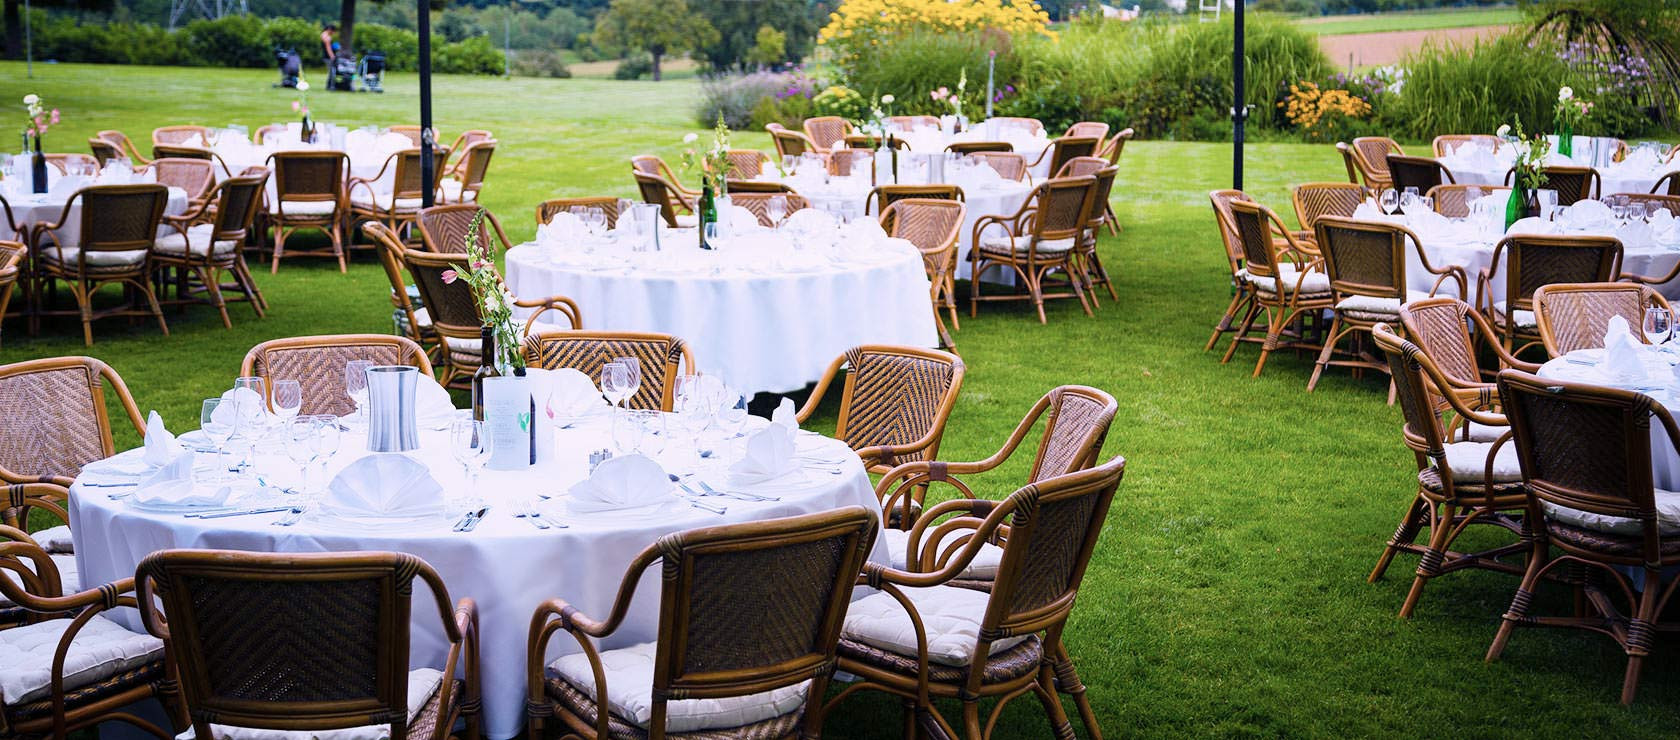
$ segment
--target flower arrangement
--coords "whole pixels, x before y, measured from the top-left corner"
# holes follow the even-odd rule
[[[1366,99],[1343,89],[1322,89],[1317,83],[1305,81],[1289,85],[1289,95],[1276,105],[1284,110],[1285,118],[1292,124],[1302,129],[1310,140],[1333,140],[1341,137],[1341,124],[1349,120],[1359,120],[1371,114],[1373,108]]]
[[[1501,130],[1513,135],[1513,146],[1517,156],[1513,166],[1516,171],[1518,188],[1522,190],[1537,190],[1547,183],[1544,171],[1546,157],[1550,151],[1550,142],[1543,136],[1526,137],[1519,117],[1512,130],[1502,126]]]
[[[863,127],[871,135],[877,137],[885,137],[887,130],[887,119],[890,115],[890,108],[896,99],[891,93],[877,97],[871,105],[869,122]]]
[[[689,133],[683,137],[683,143],[690,146],[683,151],[681,162],[685,171],[699,171],[704,185],[712,188],[717,195],[726,194],[726,178],[730,167],[728,156],[730,131],[720,114],[715,124],[712,146],[703,152],[698,151],[692,146],[698,139],[697,134]]]
[[[512,316],[512,307],[516,299],[506,287],[496,269],[494,262],[478,243],[485,211],[480,210],[470,223],[465,239],[468,268],[465,274],[446,269],[440,276],[445,284],[452,284],[458,280],[466,280],[480,311],[480,317],[484,326],[491,327],[495,341],[495,357],[490,359],[504,376],[526,365],[518,330]]]
[[[39,95],[31,93],[23,97],[23,102],[27,112],[26,126],[24,131],[26,138],[32,138],[38,143],[41,137],[52,126],[61,122],[59,109],[54,108],[48,111]]]
[[[310,115],[308,106],[307,93],[309,89],[309,84],[305,81],[300,79],[295,87],[300,94],[299,99],[294,99],[291,104],[292,111],[306,117]]]
[[[963,96],[966,90],[967,79],[965,67],[961,72],[954,94],[949,88],[942,86],[930,93],[932,99],[937,102],[941,102],[950,106],[954,115],[963,119]]]
[[[1592,113],[1594,105],[1591,101],[1584,100],[1576,97],[1572,88],[1568,86],[1564,86],[1559,89],[1558,98],[1554,108],[1554,124],[1557,132],[1559,153],[1565,156],[1572,155],[1573,134],[1577,127],[1581,126]]]

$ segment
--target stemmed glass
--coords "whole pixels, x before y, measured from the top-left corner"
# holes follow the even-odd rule
[[[318,458],[324,475],[331,458],[335,456],[339,449],[341,443],[342,429],[337,418],[331,415],[315,415],[301,418],[311,419],[316,431],[314,439]],[[327,485],[323,481],[322,488]]]
[[[321,433],[319,422],[313,417],[298,417],[290,420],[286,428],[285,449],[288,457],[302,469],[302,482],[299,490],[305,492],[310,490],[310,470],[319,458],[321,453],[317,439]]]
[[[201,430],[214,446],[218,461],[215,480],[226,479],[227,467],[225,463],[226,445],[234,433],[237,425],[237,414],[224,414],[222,420],[216,419],[216,412],[223,402],[221,397],[203,400],[201,411]]]
[[[346,394],[356,407],[355,417],[358,424],[364,423],[368,398],[366,370],[374,365],[369,360],[351,360],[346,363],[345,370],[345,380]]]
[[[1646,340],[1658,345],[1665,345],[1672,337],[1674,329],[1670,310],[1662,307],[1650,307],[1645,310],[1642,329]]]
[[[621,402],[632,395],[628,387],[630,381],[628,369],[620,363],[613,361],[604,364],[601,371],[600,382],[600,388],[616,413]]]
[[[768,199],[766,206],[766,215],[771,222],[773,227],[779,226],[787,215],[788,202],[785,196],[778,195]]]
[[[272,405],[275,413],[283,424],[297,418],[301,408],[301,385],[299,381],[293,380],[276,380],[273,385]]]
[[[625,396],[626,401],[634,397],[639,390],[641,382],[641,371],[638,359],[633,357],[617,357],[612,359],[612,362],[622,366],[628,374],[626,381],[627,392]]]
[[[738,436],[749,414],[749,404],[750,398],[745,394],[731,387],[726,387],[723,392],[722,401],[718,407],[718,421],[726,437]]]
[[[706,378],[698,375],[685,375],[678,378],[674,403],[678,422],[689,434],[693,440],[697,454],[703,454],[701,450],[701,440],[706,430],[712,423],[714,417],[718,410],[716,400],[709,398],[706,389]]]
[[[457,461],[461,463],[468,481],[468,496],[469,501],[475,494],[478,474],[488,461],[492,452],[492,445],[488,429],[484,422],[471,419],[458,419],[452,422],[450,430],[452,452]]]
[[[256,446],[267,430],[265,415],[267,394],[266,382],[262,377],[237,377],[233,389],[234,409],[237,419],[234,437],[242,441],[243,453],[238,469],[241,473],[253,467]]]
[[[1399,208],[1399,195],[1393,188],[1388,188],[1383,190],[1380,196],[1380,204],[1382,211],[1386,214],[1392,215]]]

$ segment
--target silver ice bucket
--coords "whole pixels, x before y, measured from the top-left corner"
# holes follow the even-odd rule
[[[366,370],[369,405],[368,450],[372,452],[407,452],[418,448],[416,400],[418,369],[411,366],[371,366]]]

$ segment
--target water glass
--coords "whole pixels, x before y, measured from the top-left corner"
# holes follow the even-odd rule
[[[1672,318],[1670,310],[1662,307],[1648,307],[1645,311],[1643,325],[1644,336],[1648,342],[1659,345],[1664,344],[1672,338],[1673,331]]]
[[[345,387],[348,398],[354,403],[356,408],[355,417],[358,424],[365,423],[366,407],[368,403],[367,378],[366,371],[375,364],[367,360],[349,360],[345,366]]]
[[[297,417],[301,409],[302,398],[300,382],[295,380],[276,380],[273,386],[272,406],[274,412],[283,423],[291,420]]]
[[[1380,196],[1380,204],[1382,211],[1386,214],[1392,214],[1399,208],[1399,194],[1391,188],[1383,190]]]
[[[628,389],[625,395],[626,400],[633,398],[640,388],[642,377],[639,359],[632,357],[614,357],[611,362],[621,366],[628,375],[624,383]]]
[[[226,480],[225,447],[235,432],[237,424],[237,415],[224,412],[219,420],[216,413],[223,401],[220,397],[203,400],[201,410],[201,430],[214,447],[217,458],[216,473],[213,480]]]
[[[644,428],[633,411],[627,415],[616,415],[611,428],[611,436],[615,452],[620,455],[637,453],[642,451]]]
[[[788,202],[785,196],[776,195],[768,199],[766,206],[766,216],[771,222],[773,227],[780,225],[787,215]]]
[[[310,470],[321,455],[317,440],[320,434],[319,423],[312,417],[292,418],[286,426],[284,444],[286,455],[301,469],[302,477],[299,490],[310,491]]]
[[[603,365],[600,377],[600,386],[602,393],[616,409],[623,400],[631,396],[631,392],[628,387],[630,382],[629,374],[626,367],[616,362],[608,362]]]
[[[640,452],[650,457],[656,457],[664,452],[669,436],[666,427],[666,415],[659,410],[647,409],[638,409],[630,412],[630,421],[640,429]]]
[[[699,438],[711,423],[717,406],[705,397],[705,379],[698,375],[685,375],[678,378],[675,392],[674,405],[678,422],[695,442],[697,448]]]
[[[1415,187],[1407,187],[1400,197],[1400,207],[1402,211],[1409,213],[1417,211],[1419,203],[1419,196]]]
[[[478,473],[488,461],[492,453],[491,439],[484,422],[472,419],[458,419],[452,422],[450,430],[451,450],[455,458],[463,467],[468,483],[470,497],[475,490]]]

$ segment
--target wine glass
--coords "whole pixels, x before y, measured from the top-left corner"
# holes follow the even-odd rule
[[[232,401],[237,420],[234,438],[241,442],[242,456],[237,467],[241,473],[253,467],[255,447],[267,430],[266,418],[267,386],[264,377],[238,377],[234,383]]]
[[[697,449],[700,437],[711,423],[716,410],[716,404],[708,402],[705,391],[705,377],[697,375],[685,375],[678,378],[674,403],[679,423],[695,439]]]
[[[616,411],[621,401],[629,397],[631,393],[628,389],[629,378],[625,366],[615,361],[606,363],[601,367],[600,386],[603,394]]]
[[[225,446],[234,433],[236,426],[237,415],[223,412],[218,419],[217,411],[223,402],[221,397],[203,400],[201,411],[201,430],[214,447],[218,459],[216,479],[221,480],[226,478]]]
[[[314,438],[317,454],[324,475],[326,469],[331,459],[338,452],[342,439],[343,430],[337,417],[330,415],[315,415],[301,418],[308,418],[313,422],[316,429],[316,434]],[[327,484],[323,482],[323,487]]]
[[[642,376],[639,360],[633,357],[617,357],[612,359],[612,362],[622,366],[628,374],[625,382],[628,390],[625,396],[626,401],[634,397],[640,388]]]
[[[784,177],[792,176],[796,171],[797,166],[799,162],[799,158],[792,155],[784,155],[781,159],[781,165],[780,169]]]
[[[1411,213],[1417,210],[1419,195],[1415,187],[1406,187],[1400,197],[1400,207],[1403,212]]]
[[[787,214],[788,203],[786,197],[778,195],[770,198],[766,205],[766,215],[771,222],[773,226],[779,226]]]
[[[319,423],[312,417],[298,417],[289,420],[285,430],[285,449],[287,456],[302,470],[302,480],[300,490],[307,492],[310,488],[310,471],[320,455],[317,439],[320,434]]]
[[[478,474],[491,456],[491,441],[487,427],[484,422],[472,419],[457,419],[451,423],[451,450],[457,461],[461,463],[468,481],[469,488],[475,491]]]
[[[642,453],[650,457],[656,457],[663,452],[669,439],[666,424],[666,416],[663,412],[653,409],[639,409],[631,412],[633,421],[640,429],[641,443],[639,449]]]
[[[643,437],[645,429],[640,421],[636,416],[636,412],[632,411],[628,413],[628,418],[616,422],[612,425],[611,434],[614,447],[619,455],[641,452],[643,445]]]
[[[356,407],[355,417],[358,424],[364,422],[368,398],[366,370],[374,365],[369,360],[351,360],[346,363],[345,370],[345,380],[346,394]]]
[[[725,387],[722,396],[722,401],[718,407],[718,420],[723,430],[728,437],[739,436],[742,428],[749,414],[749,406],[750,398],[745,394],[731,387]]]
[[[1671,310],[1660,307],[1650,307],[1645,310],[1642,328],[1646,339],[1653,344],[1662,345],[1667,343],[1672,337],[1673,331]]]
[[[274,412],[280,419],[282,423],[289,422],[297,417],[301,409],[302,398],[300,382],[295,380],[278,380],[273,384],[272,401]]]
[[[1392,215],[1399,207],[1399,194],[1391,188],[1383,190],[1380,196],[1380,204],[1382,211],[1386,214]]]

